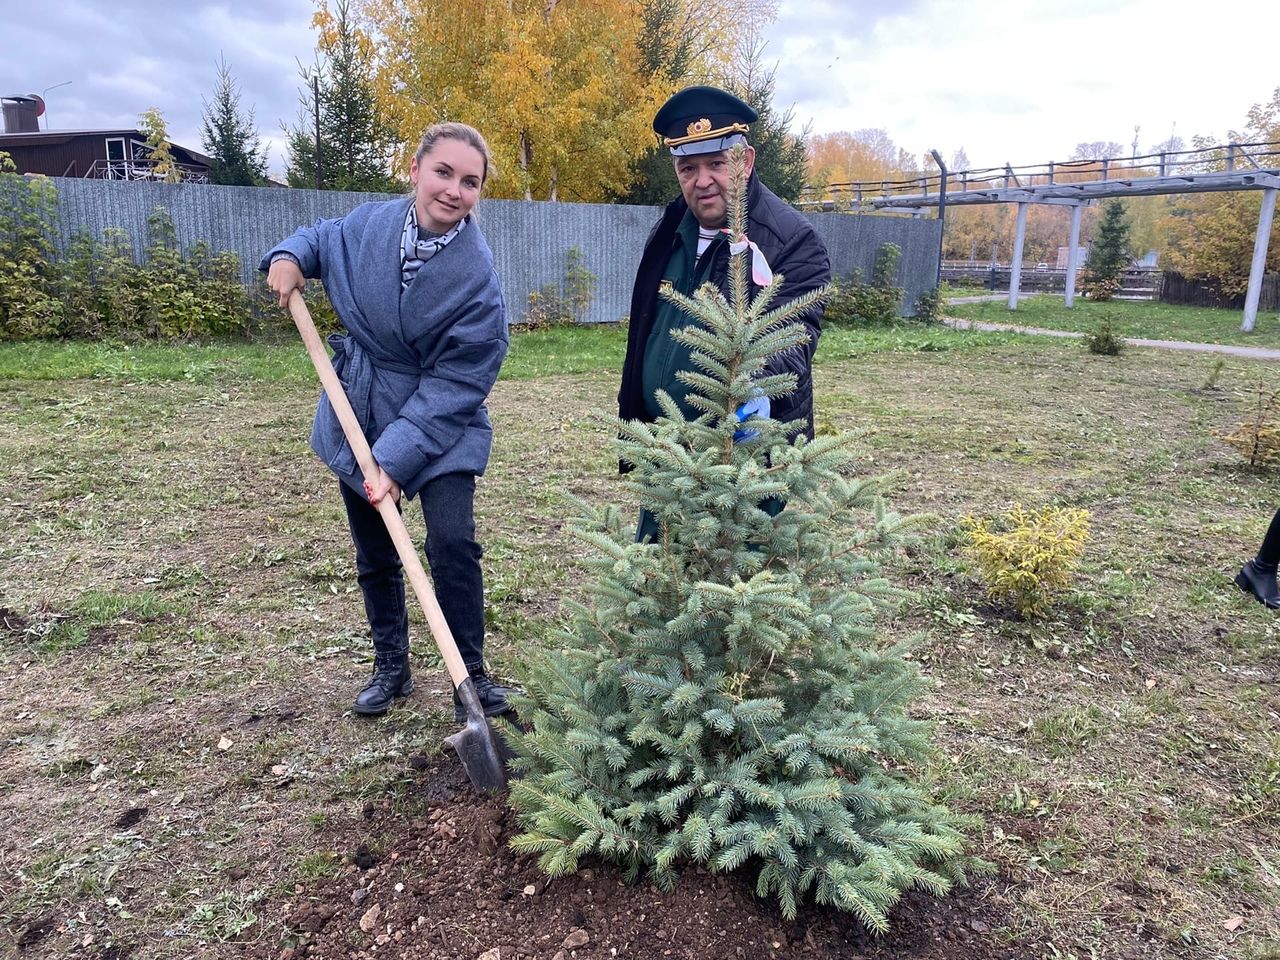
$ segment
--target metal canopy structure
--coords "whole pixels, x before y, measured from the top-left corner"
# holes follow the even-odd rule
[[[1071,206],[1072,212],[1067,258],[1065,305],[1073,307],[1082,204],[1109,198],[1250,190],[1264,191],[1246,295],[1242,330],[1251,331],[1255,322],[1272,223],[1280,184],[1280,142],[1232,144],[1125,158],[1109,158],[951,172],[941,171],[916,178],[831,184],[824,192],[833,198],[800,202],[801,206],[817,209],[919,214],[932,207],[1017,203],[1016,229],[1008,305],[1011,310],[1017,307],[1028,203]]]

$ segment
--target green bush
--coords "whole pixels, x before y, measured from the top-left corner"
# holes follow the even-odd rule
[[[1120,290],[1123,282],[1117,277],[1104,277],[1085,271],[1082,276],[1081,287],[1083,296],[1091,301],[1104,302],[1111,300]]]
[[[917,300],[915,314],[915,320],[930,324],[940,323],[943,315],[944,298],[941,289],[935,288],[922,294]]]
[[[1120,354],[1124,346],[1123,338],[1115,330],[1111,319],[1107,317],[1102,320],[1096,330],[1087,332],[1084,337],[1087,349],[1091,353],[1101,355],[1115,356]]]
[[[0,340],[31,339],[55,335],[62,312],[62,305],[55,292],[54,238],[56,233],[57,190],[47,177],[21,177],[8,154],[0,150]]]
[[[214,252],[201,240],[182,255],[170,214],[158,206],[149,217],[149,240],[144,263],[137,263],[129,235],[117,228],[105,228],[101,243],[81,232],[73,238],[57,269],[57,292],[62,305],[61,322],[49,335],[81,339],[145,339],[184,340],[201,337],[245,334],[253,307],[241,282],[239,257],[229,251]]]
[[[562,280],[546,284],[537,290],[529,292],[525,313],[515,326],[522,330],[533,330],[553,326],[569,325],[583,321],[594,294],[597,279],[586,265],[584,255],[579,247],[573,246],[567,251],[565,273]]]
[[[891,243],[885,243],[878,249],[871,282],[863,283],[860,271],[856,270],[847,276],[833,281],[824,317],[827,323],[835,325],[884,325],[896,323],[899,318],[899,308],[903,300],[904,290],[894,285],[902,253],[899,247]]]
[[[57,256],[57,193],[49,178],[18,176],[9,155],[0,152],[0,341],[49,338],[182,340],[208,336],[244,335],[253,307],[240,279],[240,261],[233,252],[213,252],[204,241],[195,244],[183,256],[170,214],[158,206],[149,219],[149,240],[144,263],[138,264],[128,234],[117,228],[106,228],[100,242],[82,231],[70,239],[65,255]]]

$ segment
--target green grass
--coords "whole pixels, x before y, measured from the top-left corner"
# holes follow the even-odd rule
[[[287,384],[310,384],[316,377],[301,343],[274,340],[267,342],[230,341],[211,343],[173,344],[92,343],[77,341],[0,343],[0,380],[71,380],[88,379],[136,383],[182,382],[199,383],[242,383],[246,381]],[[627,331],[616,324],[556,327],[514,334],[499,379],[520,381],[558,375],[621,370]],[[821,337],[817,359],[818,364],[881,352],[940,352],[959,349],[986,349],[1017,340],[1016,335],[981,335],[906,322],[898,326],[879,328],[828,328]]]
[[[1233,588],[1229,578],[1257,544],[1280,497],[1280,472],[1248,469],[1215,435],[1240,417],[1230,394],[1246,389],[1275,364],[1226,356],[1217,392],[1200,390],[1210,358],[1143,349],[1104,363],[1073,341],[903,325],[823,333],[815,379],[818,425],[857,433],[856,477],[892,473],[891,508],[927,517],[915,547],[888,560],[885,576],[917,597],[876,623],[878,642],[906,641],[935,686],[913,702],[913,715],[933,721],[938,752],[926,771],[952,809],[986,820],[971,836],[1017,894],[986,900],[1025,944],[1067,943],[1078,957],[1140,953],[1161,960],[1241,955],[1242,939],[1221,926],[1247,893],[1249,937],[1280,939],[1278,882],[1280,621]],[[0,504],[0,663],[11,708],[0,712],[0,831],[14,840],[0,924],[19,931],[32,915],[85,916],[160,960],[184,958],[259,918],[251,936],[278,945],[287,901],[313,896],[357,845],[409,835],[430,795],[408,757],[437,754],[453,715],[446,680],[416,609],[411,615],[417,690],[386,717],[368,724],[344,715],[371,668],[367,630],[335,483],[305,447],[317,387],[302,348],[287,341],[132,348],[39,343],[1,346]],[[611,431],[592,416],[613,406],[625,332],[614,327],[557,329],[515,336],[508,365],[490,400],[495,450],[476,502],[485,561],[490,660],[505,679],[538,647],[559,643],[568,601],[584,601],[587,546],[570,535],[571,497],[632,512],[635,497],[617,477]],[[1088,507],[1092,535],[1065,601],[1037,622],[1021,621],[988,601],[958,543],[958,518],[1000,514],[1014,502]],[[83,952],[81,922],[59,927],[24,954],[42,960]],[[1193,928],[1205,947],[1199,954],[1137,938]],[[1139,903],[1114,884],[1148,865],[1159,883]],[[115,819],[131,805],[150,808],[138,829],[116,839]],[[253,863],[251,877],[228,877],[226,862]],[[387,818],[371,836],[368,803]],[[1141,910],[1150,927],[1137,931],[1129,910]],[[405,513],[420,544],[421,513]]]
[[[950,305],[944,309],[947,316],[983,322],[1004,323],[1086,333],[1095,331],[1104,318],[1110,319],[1116,333],[1123,337],[1273,347],[1280,347],[1280,315],[1259,313],[1254,332],[1241,332],[1242,311],[1204,308],[1155,303],[1120,301],[1096,303],[1077,297],[1073,308],[1067,310],[1061,297],[1056,295],[1038,295],[1020,299],[1016,311],[1009,311],[1004,300]]]

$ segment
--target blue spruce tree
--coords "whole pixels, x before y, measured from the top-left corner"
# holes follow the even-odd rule
[[[876,644],[874,617],[900,596],[878,573],[877,558],[894,547],[907,521],[885,509],[877,481],[853,476],[849,435],[788,440],[798,425],[757,418],[741,425],[734,412],[756,395],[780,396],[795,388],[794,376],[763,376],[768,357],[803,344],[807,333],[793,319],[825,294],[820,291],[768,312],[781,277],[750,301],[746,252],[732,257],[730,299],[708,284],[692,298],[666,291],[692,318],[674,337],[691,348],[698,371],[684,375],[697,416],[689,420],[668,397],[657,423],[617,422],[621,457],[636,467],[626,482],[661,524],[657,541],[639,544],[618,510],[583,508],[573,532],[594,549],[587,604],[571,604],[571,619],[553,650],[533,657],[522,678],[528,694],[517,706],[529,728],[509,735],[517,755],[511,800],[524,830],[512,842],[553,876],[574,871],[585,856],[605,858],[670,890],[682,864],[699,863],[714,871],[754,868],[758,896],[775,897],[788,918],[806,897],[855,913],[873,931],[887,930],[887,910],[909,888],[944,894],[978,863],[965,852],[964,820],[936,803],[913,781],[912,770],[930,755],[928,724],[908,716],[907,705],[926,683],[901,646]],[[743,238],[742,157],[736,156],[738,194],[731,206],[731,240]],[[770,497],[786,503],[780,514],[761,507]]]

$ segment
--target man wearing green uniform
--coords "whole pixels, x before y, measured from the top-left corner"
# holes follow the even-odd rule
[[[662,414],[655,397],[659,389],[669,394],[687,415],[696,415],[684,402],[689,390],[676,376],[680,370],[692,370],[689,348],[675,342],[670,332],[693,322],[682,310],[657,294],[663,282],[690,296],[707,281],[729,296],[727,219],[729,191],[729,150],[738,145],[746,146],[747,184],[747,233],[774,271],[785,279],[773,306],[780,306],[830,282],[830,266],[827,251],[808,220],[765,187],[754,171],[754,150],[748,143],[749,126],[759,118],[755,110],[738,98],[715,87],[691,87],[674,94],[654,117],[653,127],[670,150],[682,195],[669,204],[645,245],[633,291],[627,349],[619,394],[620,417],[651,422]],[[798,318],[809,330],[810,341],[771,358],[765,374],[795,374],[798,387],[790,394],[770,401],[762,396],[738,413],[802,422],[801,433],[813,436],[812,360],[820,332],[822,308],[816,305]],[[636,539],[652,537],[657,527],[651,516],[644,515]],[[751,297],[761,289],[752,282]]]

